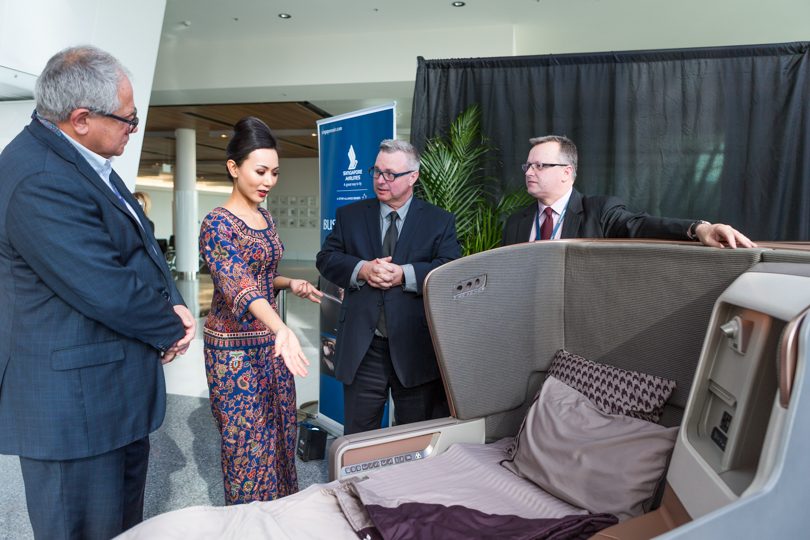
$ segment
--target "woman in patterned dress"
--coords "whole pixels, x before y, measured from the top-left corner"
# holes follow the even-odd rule
[[[233,183],[233,191],[226,203],[208,214],[201,225],[200,247],[210,270],[214,285],[212,305],[204,327],[204,351],[212,411],[221,433],[225,498],[226,504],[275,499],[298,491],[295,461],[297,427],[294,375],[306,376],[308,362],[295,335],[276,313],[275,290],[290,288],[297,296],[319,302],[322,295],[310,282],[277,275],[277,268],[283,249],[272,217],[261,204],[277,181],[279,173],[277,143],[268,126],[255,117],[247,117],[237,123],[227,150],[227,171]]]

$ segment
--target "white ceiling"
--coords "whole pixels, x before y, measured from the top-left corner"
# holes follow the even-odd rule
[[[559,0],[470,0],[462,7],[453,7],[450,0],[237,0],[228,2],[220,0],[167,0],[160,48],[192,47],[207,36],[225,36],[231,33],[242,38],[246,36],[291,37],[297,42],[309,36],[318,37],[329,36],[339,40],[341,36],[377,32],[401,33],[416,30],[490,27],[494,25],[515,25],[523,22],[541,20],[551,1],[559,5]],[[413,80],[391,82],[373,90],[368,88],[358,89],[356,85],[333,85],[324,90],[322,99],[307,95],[295,95],[295,89],[285,90],[282,100],[307,101],[329,113],[335,115],[396,101],[398,134],[407,138],[410,130],[413,86]],[[152,96],[152,104],[177,104],[243,102],[257,101],[236,91],[222,96],[209,92],[197,94],[193,88],[181,93],[158,90]],[[370,47],[397,47],[397,41],[383,43],[369,43]],[[576,0],[581,5],[596,3],[604,0]],[[280,19],[278,13],[288,13],[292,18]],[[285,51],[273,50],[270,55],[284,55]]]
[[[452,7],[449,0],[252,0],[167,0],[163,30],[164,36],[204,36],[212,33],[235,32],[242,34],[271,33],[275,36],[294,36],[299,38],[308,34],[342,34],[357,31],[382,30],[431,29],[453,27],[472,27],[499,24],[517,24],[530,18],[540,17],[549,0],[468,0],[464,7]],[[278,13],[286,13],[293,16],[289,19],[279,19]],[[595,3],[601,0],[585,0],[578,3]]]

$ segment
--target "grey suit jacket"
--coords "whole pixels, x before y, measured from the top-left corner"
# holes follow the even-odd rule
[[[122,203],[70,143],[35,120],[0,153],[0,365],[0,452],[47,460],[75,459],[103,453],[144,437],[159,426],[165,413],[165,386],[159,354],[184,335],[184,328],[172,305],[183,303],[150,229],[143,229]],[[146,218],[115,172],[110,178],[146,225]]]

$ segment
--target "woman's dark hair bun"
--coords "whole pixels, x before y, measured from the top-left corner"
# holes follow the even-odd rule
[[[252,116],[241,118],[234,126],[233,135],[226,148],[226,159],[234,161],[239,167],[252,151],[259,149],[278,149],[278,143],[271,130],[263,121],[256,117]],[[226,167],[229,178],[233,179]]]

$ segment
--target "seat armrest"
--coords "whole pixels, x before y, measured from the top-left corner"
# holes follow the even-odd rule
[[[667,482],[665,488],[661,506],[656,510],[628,520],[603,530],[593,536],[588,540],[646,540],[666,533],[693,520],[671,487]]]
[[[458,442],[485,443],[485,422],[483,418],[465,421],[449,417],[447,418],[419,422],[340,437],[334,441],[329,450],[329,480],[341,479],[350,476],[366,473],[370,470],[422,459],[429,459],[447,449],[450,445]]]

